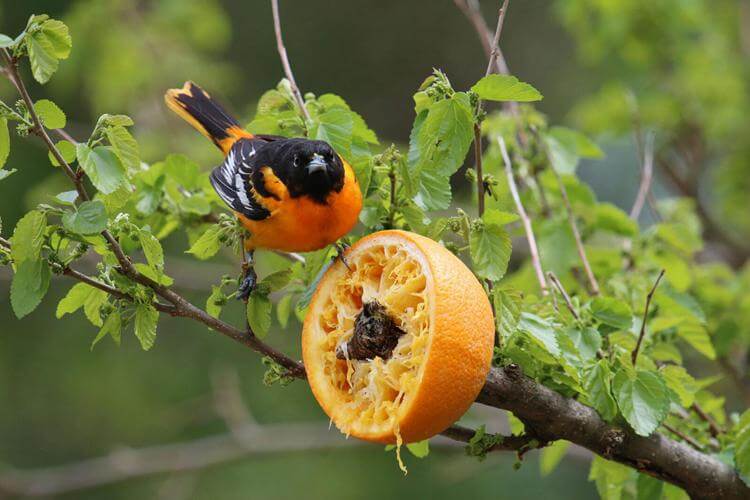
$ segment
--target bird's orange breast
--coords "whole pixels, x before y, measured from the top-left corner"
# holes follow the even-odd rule
[[[259,248],[293,252],[304,252],[318,250],[333,243],[346,234],[356,225],[362,206],[362,197],[359,185],[350,166],[345,163],[345,181],[341,191],[331,193],[324,204],[317,203],[305,195],[295,198],[290,197],[284,185],[275,179],[266,185],[267,189],[277,195],[279,199],[265,198],[261,201],[271,213],[270,217],[256,222],[237,213],[238,217],[251,234],[245,245],[248,250]]]

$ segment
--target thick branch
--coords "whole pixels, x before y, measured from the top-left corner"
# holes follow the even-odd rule
[[[588,449],[605,458],[619,462],[683,488],[693,498],[717,498],[738,499],[750,497],[750,491],[731,467],[682,443],[671,440],[657,433],[647,437],[638,436],[632,430],[605,423],[595,410],[576,401],[565,397],[525,376],[516,364],[503,368],[496,368],[491,371],[477,401],[490,406],[511,411],[540,439],[550,441],[565,439]]]

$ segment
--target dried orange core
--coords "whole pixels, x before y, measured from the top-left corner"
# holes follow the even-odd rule
[[[430,321],[428,295],[427,265],[419,261],[413,252],[396,243],[385,245],[373,245],[347,258],[350,269],[339,274],[317,320],[319,348],[323,353],[323,370],[337,397],[336,411],[332,417],[337,426],[345,433],[390,431],[398,435],[398,414],[405,408],[421,377],[421,367],[428,348],[430,335]]]

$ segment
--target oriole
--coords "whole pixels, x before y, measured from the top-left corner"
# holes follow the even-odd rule
[[[169,89],[165,95],[165,101],[170,108],[218,146],[225,155],[225,161],[211,172],[210,181],[220,197],[233,211],[250,234],[244,243],[251,263],[255,248],[295,252],[313,251],[334,243],[351,230],[356,223],[362,206],[361,192],[352,167],[324,141],[253,134],[247,131],[201,88],[190,81],[180,89]],[[255,285],[255,274],[251,266],[240,289],[240,296],[246,297]]]

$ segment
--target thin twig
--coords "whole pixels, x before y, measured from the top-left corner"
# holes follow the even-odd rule
[[[547,444],[540,441],[528,434],[514,435],[504,436],[495,444],[485,451],[512,451],[525,452],[531,449],[544,447]],[[441,435],[456,441],[464,442],[468,443],[472,437],[476,434],[475,430],[458,425],[453,425],[441,433]]]
[[[653,144],[654,142],[654,137],[653,133],[649,133],[646,137],[643,155],[641,158],[641,178],[638,193],[629,214],[630,218],[637,221],[639,217],[643,207],[651,188],[653,176],[654,150]]]
[[[633,366],[636,366],[637,359],[642,342],[645,335],[647,319],[652,298],[661,280],[665,273],[665,269],[662,269],[659,274],[647,296],[642,322],[638,339],[635,347],[631,354],[631,358]]]
[[[712,436],[716,437],[723,432],[713,417],[706,412],[696,401],[691,407],[702,420],[706,422],[709,426],[709,431]]]
[[[492,41],[488,64],[486,71],[485,76],[489,76],[492,72],[493,66],[496,65],[499,58],[500,49],[499,48],[499,41],[503,26],[506,13],[508,8],[509,0],[504,0],[498,14],[498,19],[494,36]]]
[[[549,166],[555,177],[560,190],[563,203],[566,209],[569,224],[573,233],[577,251],[583,265],[589,286],[589,290],[592,295],[598,295],[600,292],[599,285],[593,272],[588,259],[572,207],[562,178],[552,162],[548,146],[545,141],[541,141],[544,145],[549,162]]]
[[[515,205],[523,224],[529,246],[533,266],[543,295],[548,295],[548,290],[546,280],[542,268],[539,253],[530,218],[525,210],[521,201],[517,186],[513,175],[512,166],[507,150],[505,142],[501,136],[497,138],[505,165],[507,180]]]
[[[278,0],[271,0],[275,33],[278,51],[286,77],[290,83],[292,93],[306,121],[309,122],[311,118],[308,111],[305,106],[304,100],[294,77],[283,40],[279,12]]]
[[[661,425],[671,433],[677,436],[682,439],[693,447],[699,451],[703,451],[703,446],[692,437],[673,427],[666,423],[664,423]]]
[[[570,297],[557,277],[552,271],[548,271],[547,274],[548,277],[554,286],[562,296],[565,302],[568,309],[576,320],[580,320],[579,316],[573,305]]]
[[[477,0],[454,0],[454,2],[464,15],[472,24],[485,52],[486,56],[490,57],[493,49],[492,45],[493,35],[483,17]],[[510,73],[506,61],[502,52],[498,46],[497,51],[496,64],[498,73],[506,75]]]

